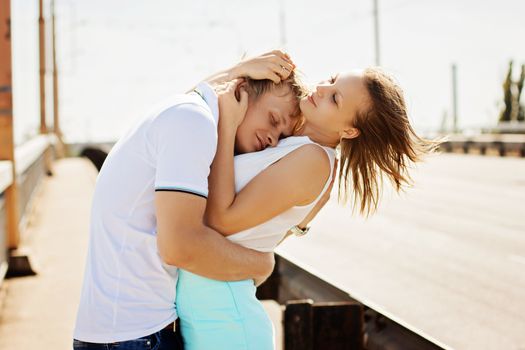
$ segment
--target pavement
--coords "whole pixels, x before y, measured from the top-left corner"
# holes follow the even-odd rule
[[[395,195],[387,189],[376,214],[366,219],[351,214],[351,209],[337,204],[337,183],[329,202],[312,223],[312,228],[306,237],[290,237],[276,251],[286,259],[344,291],[357,300],[445,349],[506,350],[525,350],[525,210],[525,158],[514,158],[468,155],[443,154],[431,157],[411,172],[416,184],[401,195]]]
[[[9,279],[5,281],[3,303],[0,313],[0,350],[25,349],[72,349],[72,335],[80,293],[85,260],[87,250],[89,214],[92,194],[97,173],[93,165],[85,159],[71,158],[56,161],[53,168],[54,176],[45,178],[37,193],[26,230],[22,235],[22,248],[28,252],[33,266],[38,274],[34,276]]]
[[[22,236],[22,249],[28,252],[33,267],[37,272],[36,276],[7,279],[0,294],[0,350],[25,349],[71,349],[73,329],[79,300],[88,242],[89,215],[92,195],[97,174],[95,167],[87,160],[80,158],[69,158],[56,161],[53,168],[54,176],[45,178],[37,192],[27,229]],[[263,304],[274,324],[276,332],[276,350],[281,350],[283,345],[282,324],[282,307],[273,301],[264,301]]]

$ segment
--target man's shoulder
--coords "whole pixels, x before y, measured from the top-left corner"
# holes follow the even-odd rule
[[[207,117],[211,116],[211,110],[198,94],[194,93],[188,93],[186,94],[179,94],[168,97],[155,106],[152,117],[156,118],[167,115],[183,115],[186,113],[200,115]]]
[[[173,127],[180,126],[196,128],[208,127],[216,129],[217,125],[210,109],[200,96],[194,93],[172,96],[156,106],[156,107],[150,115],[150,120],[152,125],[156,125],[162,128],[173,126]]]

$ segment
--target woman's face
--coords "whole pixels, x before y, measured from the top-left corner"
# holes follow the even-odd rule
[[[330,135],[338,135],[338,139],[358,137],[359,131],[353,127],[357,112],[366,108],[368,101],[368,94],[364,85],[362,72],[358,71],[352,72],[339,74],[326,81],[321,82],[315,86],[314,90],[300,101],[300,108],[307,124],[311,127]]]

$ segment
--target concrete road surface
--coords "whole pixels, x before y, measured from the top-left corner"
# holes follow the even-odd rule
[[[303,238],[291,237],[278,248],[278,252],[286,258],[347,292],[353,297],[447,349],[477,349],[512,350],[525,349],[525,159],[445,154],[431,158],[414,172],[415,186],[401,196],[395,196],[388,190],[378,213],[367,220],[351,215],[350,209],[337,205],[335,191],[330,201],[316,219],[308,236]]]

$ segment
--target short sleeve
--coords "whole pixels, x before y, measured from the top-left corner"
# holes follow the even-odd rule
[[[208,177],[217,146],[217,126],[209,110],[197,104],[189,103],[184,103],[169,108],[160,113],[152,122],[150,132],[148,136],[153,147],[156,166],[155,183],[155,191],[174,191],[190,193],[204,197],[208,196]]]

